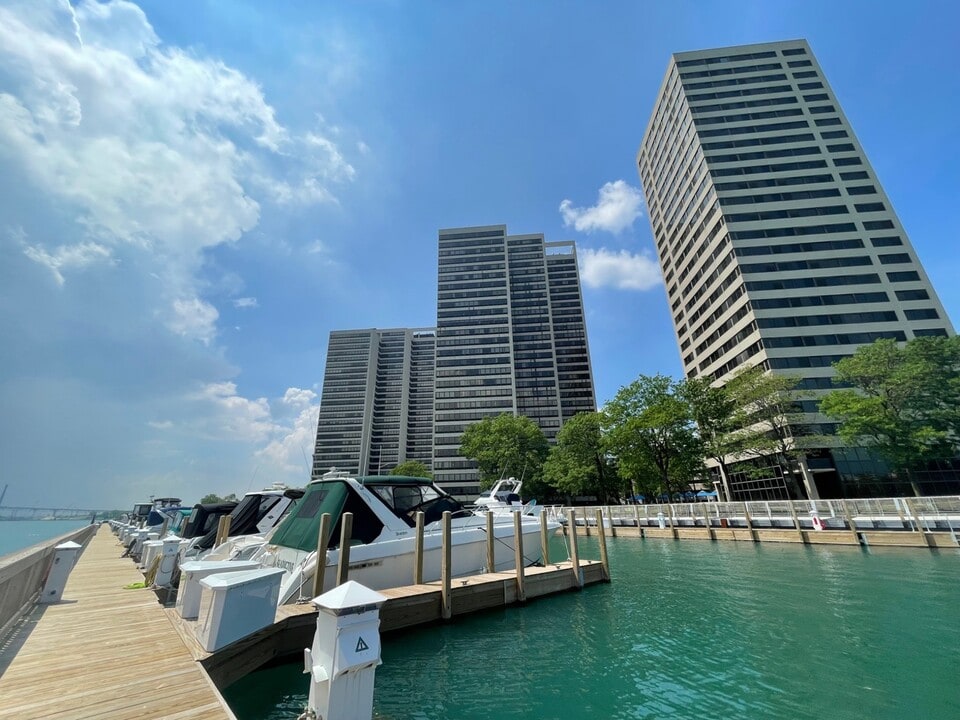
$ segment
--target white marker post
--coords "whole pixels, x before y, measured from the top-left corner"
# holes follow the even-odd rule
[[[375,669],[381,663],[380,654],[379,611],[388,598],[354,581],[347,582],[310,601],[319,608],[313,646],[304,650],[304,672],[311,675],[307,708],[301,717],[322,718],[326,720],[370,720],[372,716]]]

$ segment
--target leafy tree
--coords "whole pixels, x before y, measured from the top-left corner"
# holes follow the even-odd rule
[[[211,493],[202,497],[199,502],[201,504],[215,504],[239,501],[235,493],[231,493],[223,497],[213,493]]]
[[[524,480],[525,494],[537,495],[547,489],[541,483],[541,470],[549,451],[549,446],[543,432],[531,418],[504,413],[496,417],[484,419],[467,427],[461,437],[460,453],[464,457],[477,462],[482,486],[489,489],[501,477],[513,477]]]
[[[399,476],[414,477],[431,478],[432,476],[428,467],[420,461],[412,460],[408,460],[399,464],[391,470],[390,474]]]
[[[601,414],[594,412],[577,414],[566,422],[557,434],[556,445],[552,447],[543,468],[543,479],[561,492],[569,495],[584,494],[595,495],[601,504],[606,504],[612,498],[620,498],[623,488],[614,463],[605,450],[601,428]]]
[[[932,460],[956,456],[960,438],[960,337],[948,338],[917,338],[900,347],[894,340],[883,339],[859,347],[855,354],[836,363],[835,383],[852,384],[853,389],[835,389],[821,400],[821,411],[841,421],[838,433],[844,441],[851,444],[860,443],[871,446],[896,469],[906,475],[916,494],[920,494],[913,472]]]
[[[729,389],[723,386],[716,387],[712,385],[709,377],[683,379],[678,385],[678,393],[689,406],[693,420],[696,424],[705,455],[717,462],[722,485],[727,499],[731,498],[727,457],[742,453],[744,448],[743,439],[744,413]]]
[[[824,442],[822,437],[808,433],[803,421],[803,412],[797,403],[805,397],[797,389],[798,377],[772,373],[754,365],[735,375],[723,388],[739,409],[734,418],[734,444],[739,444],[739,456],[744,457],[762,458],[774,457],[784,470],[784,479],[794,497],[803,497],[796,478],[800,471],[800,463],[804,456],[804,448]]]
[[[648,478],[655,467],[659,490],[671,494],[682,490],[702,472],[703,444],[696,431],[689,405],[680,395],[677,386],[671,378],[659,374],[653,377],[641,375],[635,382],[621,388],[603,410],[608,448],[618,457],[623,476],[639,479]]]

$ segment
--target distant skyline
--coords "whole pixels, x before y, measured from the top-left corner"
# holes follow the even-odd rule
[[[330,330],[435,325],[437,229],[505,223],[512,233],[544,233],[546,240],[577,242],[597,400],[601,404],[640,374],[681,375],[680,360],[633,161],[670,56],[673,52],[803,37],[809,41],[954,324],[960,307],[954,209],[960,198],[955,130],[960,91],[959,9],[948,1],[899,4],[804,2],[716,2],[401,3],[115,2],[8,0],[0,7],[0,473],[6,504],[123,507],[153,495],[175,495],[193,503],[206,493],[241,493],[276,481],[306,483]]]

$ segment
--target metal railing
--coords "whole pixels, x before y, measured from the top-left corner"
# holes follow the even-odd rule
[[[822,522],[824,529],[953,531],[960,530],[960,496],[935,496],[900,498],[871,498],[791,501],[783,500],[732,502],[714,502],[574,507],[577,525],[596,526],[596,509],[601,511],[604,523],[612,526],[653,527],[670,524],[676,527],[723,527],[796,528],[813,529],[816,517]],[[560,506],[549,506],[547,515],[565,523],[564,508]]]

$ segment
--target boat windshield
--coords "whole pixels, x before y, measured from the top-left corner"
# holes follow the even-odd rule
[[[444,511],[456,512],[462,509],[456,500],[428,484],[378,484],[366,482],[365,486],[372,491],[389,507],[392,512],[412,527],[415,523],[415,513],[422,510],[425,514],[425,524],[440,519]]]

